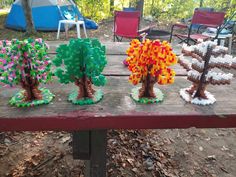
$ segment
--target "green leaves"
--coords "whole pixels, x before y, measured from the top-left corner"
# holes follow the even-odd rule
[[[22,41],[15,39],[10,40],[12,41],[3,40],[5,41],[0,41],[0,71],[2,75],[0,79],[1,82],[11,85],[14,84],[18,84],[22,78],[29,77],[29,76],[38,81],[45,83],[50,80],[52,75],[50,70],[51,66],[51,61],[47,55],[48,48],[46,44],[42,39],[30,39],[30,38]]]
[[[105,85],[107,81],[104,75],[100,75],[97,77],[93,77],[92,80],[93,84],[97,86],[104,86]]]
[[[53,64],[58,67],[58,66],[62,65],[62,58],[58,57],[55,57],[54,61],[53,59]]]
[[[144,10],[144,17],[153,17],[159,20],[159,21],[166,22],[166,20],[170,21],[174,21],[182,19],[190,18],[192,16],[194,9],[200,6],[200,0],[162,0],[158,1],[154,0],[145,0],[144,7],[143,12]],[[113,10],[120,10],[124,7],[132,6],[130,7],[136,7],[138,0],[133,0],[125,1],[126,0],[116,1],[115,6],[114,5],[114,1],[110,4],[112,1],[88,0],[76,0],[77,5],[80,7],[81,13],[85,16],[90,18],[96,21],[101,21],[102,19],[106,19],[110,16],[114,17],[113,16]],[[218,11],[226,11],[229,16],[234,12],[236,8],[235,3],[236,5],[236,0],[203,0],[203,7],[211,7]]]
[[[98,39],[93,39],[88,38],[84,39],[71,39],[68,45],[62,45],[57,49],[57,53],[56,57],[53,62],[58,68],[55,73],[55,75],[60,78],[60,82],[65,83],[73,82],[78,79],[83,78],[81,77],[86,76],[91,79],[92,79],[93,83],[98,86],[105,85],[106,81],[105,77],[101,73],[107,63],[106,59],[105,50],[105,46],[102,45]]]

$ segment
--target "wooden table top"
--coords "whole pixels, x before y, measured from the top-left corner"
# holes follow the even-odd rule
[[[108,60],[108,65],[104,71],[107,76],[108,82],[106,86],[97,89],[102,89],[104,93],[104,97],[102,101],[94,105],[88,105],[84,106],[74,105],[67,101],[68,94],[73,90],[78,88],[73,84],[63,85],[54,80],[53,83],[44,86],[49,88],[56,96],[50,105],[43,105],[31,108],[18,108],[8,105],[8,101],[20,88],[12,88],[8,89],[4,88],[0,88],[0,131],[6,131],[19,130],[26,131],[49,130],[68,131],[81,129],[85,130],[92,129],[119,129],[166,128],[190,128],[188,127],[211,128],[236,127],[236,99],[235,95],[236,85],[235,79],[230,86],[209,86],[207,90],[214,94],[217,101],[214,105],[206,106],[201,106],[189,104],[180,98],[179,93],[180,88],[184,88],[190,86],[191,82],[187,81],[184,75],[184,70],[179,66],[175,66],[179,73],[174,84],[161,86],[157,85],[165,95],[164,101],[160,103],[146,105],[137,103],[131,99],[129,95],[131,90],[134,86],[128,82],[129,71],[123,66],[121,62],[125,58],[124,51],[120,53],[112,53],[111,44],[107,44],[109,49]],[[121,46],[119,49],[128,44],[119,44],[115,43],[115,45]]]

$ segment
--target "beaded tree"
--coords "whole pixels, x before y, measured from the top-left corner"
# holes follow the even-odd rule
[[[180,94],[182,98],[186,101],[191,103],[196,104],[204,105],[213,104],[216,100],[212,94],[206,90],[207,84],[217,85],[221,85],[230,84],[230,80],[233,78],[233,74],[229,73],[226,74],[219,72],[219,69],[227,68],[226,69],[236,68],[236,58],[234,58],[230,55],[227,54],[228,50],[226,47],[219,46],[215,43],[211,41],[207,41],[191,46],[183,45],[182,52],[184,54],[179,57],[179,62],[184,68],[188,70],[187,79],[192,82],[192,86],[180,90]],[[191,62],[184,56],[189,56],[193,58]]]
[[[168,42],[166,41],[161,42],[158,40],[150,41],[152,40],[147,39],[141,42],[137,39],[131,40],[130,46],[127,51],[128,58],[126,60],[128,64],[128,69],[132,72],[129,78],[129,80],[133,85],[137,85],[138,83],[142,83],[141,88],[135,88],[132,90],[131,97],[135,100],[142,103],[151,103],[158,102],[163,100],[163,96],[162,92],[158,89],[154,89],[154,84],[157,83],[162,85],[165,84],[170,84],[174,82],[174,78],[175,74],[174,70],[168,67],[176,63],[177,62],[177,58]]]
[[[51,78],[52,73],[50,72],[51,64],[49,57],[47,55],[48,46],[44,42],[42,39],[27,39],[22,41],[15,39],[9,41],[5,40],[0,42],[0,72],[1,74],[0,81],[11,86],[16,85],[21,85],[24,90],[19,92],[10,100],[10,104],[20,107],[35,106],[33,105],[45,104],[49,103],[53,98],[53,94],[51,94],[49,90],[44,88],[38,89],[39,83],[44,83],[48,82]]]
[[[57,67],[55,74],[59,79],[60,82],[66,84],[73,82],[79,87],[79,91],[73,91],[69,96],[69,101],[72,101],[72,103],[81,105],[86,104],[92,104],[97,102],[101,100],[103,96],[102,90],[95,91],[92,87],[92,83],[96,86],[102,86],[106,84],[106,79],[101,73],[107,63],[105,52],[105,46],[101,45],[98,39],[91,39],[87,38],[85,39],[71,39],[68,45],[60,45],[57,49],[57,54],[54,63]]]

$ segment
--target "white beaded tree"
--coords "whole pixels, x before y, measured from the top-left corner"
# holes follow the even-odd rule
[[[192,86],[180,90],[180,94],[182,98],[186,101],[194,104],[205,105],[213,104],[216,100],[212,94],[206,90],[207,84],[218,85],[222,85],[229,84],[233,77],[233,74],[229,73],[223,73],[222,68],[231,69],[236,69],[236,58],[234,58],[230,55],[228,55],[228,50],[226,47],[218,46],[215,42],[209,41],[205,41],[207,42],[202,42],[192,46],[183,45],[182,51],[182,55],[179,56],[179,64],[185,68],[188,72],[187,79],[192,82]],[[185,57],[188,56],[192,58],[192,61],[191,61]]]

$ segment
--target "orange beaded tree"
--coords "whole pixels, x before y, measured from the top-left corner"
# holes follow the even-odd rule
[[[129,80],[133,85],[142,84],[141,88],[133,90],[131,96],[137,101],[145,103],[149,103],[162,101],[163,95],[160,90],[154,89],[154,84],[157,83],[162,85],[165,84],[170,84],[174,82],[175,71],[168,67],[177,63],[177,58],[175,54],[174,54],[170,45],[166,40],[162,42],[158,40],[150,41],[152,40],[147,39],[141,42],[137,39],[131,40],[130,46],[127,51],[128,58],[126,60],[128,64],[128,69],[132,72],[129,78]]]

